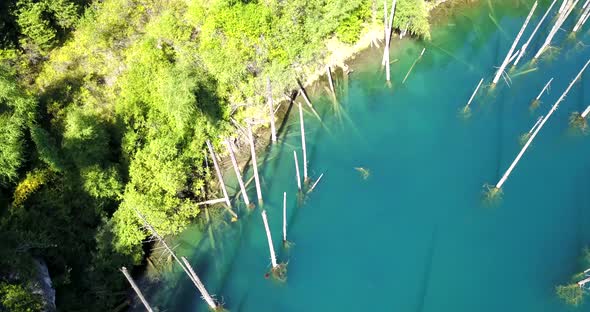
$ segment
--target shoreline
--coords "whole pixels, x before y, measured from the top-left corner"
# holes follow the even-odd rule
[[[347,75],[349,68],[355,67],[355,60],[364,53],[375,53],[374,49],[382,50],[382,43],[384,39],[383,26],[377,23],[372,23],[363,30],[358,41],[352,45],[339,42],[335,36],[326,41],[325,48],[328,52],[322,61],[310,66],[309,72],[301,82],[306,91],[310,94],[320,93],[324,92],[322,86],[327,83],[326,67],[330,66],[334,76],[339,76],[343,74]],[[438,0],[433,3],[426,3],[431,29],[436,26],[441,19],[450,15],[460,6],[479,2],[478,0]],[[275,99],[275,122],[277,129],[277,137],[280,138],[284,130],[281,125],[289,118],[291,109],[298,102],[304,103],[299,89],[291,90],[292,98],[287,95],[281,99]],[[263,156],[272,146],[269,123],[264,123],[252,127],[255,140],[255,146],[260,168],[262,163]],[[229,198],[240,200],[235,176],[230,158],[227,152],[223,150],[216,153],[223,176],[227,186],[236,190]],[[242,130],[232,122],[237,140],[235,154],[238,165],[243,173],[251,166],[250,148],[248,142],[240,140]],[[154,269],[151,259],[154,250],[158,249],[159,243],[154,243],[151,247],[142,264],[136,268],[141,272],[142,283],[148,283],[148,289],[157,287],[159,281],[150,279],[150,271]],[[215,178],[208,182],[208,195],[219,194],[219,181]],[[396,28],[392,38],[394,43],[400,40]],[[219,213],[213,213],[225,218],[226,210],[219,209]],[[220,207],[216,205],[210,205],[209,214]],[[194,221],[187,225],[187,229],[197,223],[199,215]],[[209,196],[206,200],[215,199],[215,196]],[[173,240],[180,235],[173,235]],[[244,183],[248,182],[243,175]],[[413,37],[412,40],[422,40]],[[397,48],[392,43],[392,49]],[[200,211],[204,213],[203,206]]]

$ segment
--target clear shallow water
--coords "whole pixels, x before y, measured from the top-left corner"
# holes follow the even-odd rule
[[[380,67],[380,51],[369,52],[357,63],[346,87],[340,74],[337,78],[341,117],[337,115],[322,85],[316,88],[314,102],[324,119],[322,124],[311,114],[305,113],[310,177],[326,173],[314,192],[298,206],[292,150],[297,148],[301,162],[298,114],[294,106],[278,144],[259,157],[265,203],[279,260],[288,263],[288,282],[282,284],[263,278],[270,267],[269,253],[259,208],[249,214],[242,208],[242,220],[235,224],[217,224],[212,230],[213,236],[194,227],[177,238],[177,254],[187,256],[210,292],[218,295],[232,311],[571,311],[554,295],[554,286],[566,282],[577,269],[581,248],[590,241],[590,197],[590,136],[573,135],[568,128],[568,116],[575,111],[582,111],[589,103],[584,89],[590,86],[587,72],[543,128],[503,188],[504,198],[493,206],[482,203],[483,183],[495,184],[519,151],[518,136],[529,130],[540,114],[545,114],[590,56],[590,49],[578,44],[589,40],[587,25],[574,40],[562,33],[554,39],[560,52],[534,65],[525,64],[511,72],[512,88],[502,82],[494,90],[482,89],[472,105],[472,116],[465,120],[457,115],[482,76],[489,83],[509,48],[533,1],[495,1],[492,8],[485,2],[470,9],[463,9],[434,29],[432,42],[396,41],[392,59],[400,59],[392,65],[393,87],[387,88]],[[160,276],[159,288],[147,294],[149,302],[165,311],[208,311],[197,291],[177,265]],[[296,244],[288,251],[281,247],[282,193],[288,192],[288,239]],[[551,76],[556,79],[537,111],[531,112],[528,106]],[[550,27],[542,27],[523,62],[529,61]],[[405,84],[400,83],[422,47],[428,48]],[[544,0],[522,40],[526,38],[550,3]],[[370,169],[370,177],[364,181],[354,167]],[[569,18],[566,30],[572,28],[576,18]],[[590,311],[586,304],[577,311]],[[256,197],[252,184],[250,198]]]

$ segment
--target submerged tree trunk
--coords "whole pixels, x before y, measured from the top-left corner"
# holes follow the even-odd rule
[[[520,60],[524,55],[528,46],[544,21],[553,7],[557,0],[553,0],[553,1],[550,6],[546,11],[545,13],[529,37],[529,39],[525,42],[521,48],[517,58],[515,62],[514,61],[514,66],[518,65],[518,64]]]
[[[302,189],[300,175],[299,167],[298,164],[298,160],[297,156],[296,151],[293,151],[294,157],[295,166],[296,172],[296,176],[298,188],[298,189],[301,193]]]
[[[386,80],[389,84],[390,80],[390,64],[389,60],[390,56],[389,51],[389,38],[390,36],[388,32],[387,17],[387,6],[386,1],[388,0],[384,0],[384,21],[385,37],[384,54],[385,58],[386,74]]]
[[[541,91],[536,98],[536,100],[540,100],[540,99],[542,95],[548,88],[553,80],[553,78],[551,78],[546,84],[542,90]]]
[[[303,154],[303,166],[304,178],[304,182],[307,182],[308,178],[307,165],[306,147],[305,132],[303,115],[303,111],[300,103],[298,103],[298,105],[300,120],[301,135]]]
[[[543,119],[544,116],[541,115],[537,120],[533,126],[533,128],[532,126],[528,133],[531,134],[537,127]]]
[[[319,183],[323,176],[323,172],[316,181],[309,190],[308,193],[313,191],[318,183]]]
[[[266,233],[269,247],[272,266],[273,268],[277,268],[278,264],[276,258],[274,247],[270,230],[268,223],[266,212],[264,209],[261,214],[262,215],[263,221],[265,228]]]
[[[286,201],[286,192],[284,192],[283,201],[283,242],[286,242],[287,240],[287,222]]]
[[[581,76],[587,67],[590,63],[590,59],[583,67],[577,75],[571,82],[567,88],[560,97],[555,103],[545,117],[534,131],[526,143],[512,163],[508,169],[496,185],[496,189],[500,189],[507,179],[519,161],[538,133],[558,106],[565,98],[567,94],[571,89],[575,83]]]
[[[580,0],[576,0],[570,4],[569,2],[566,4],[564,9],[559,16],[558,19],[546,38],[545,42],[543,44],[539,49],[533,59],[538,59],[542,53],[544,53],[546,49],[550,44],[552,40],[556,33],[560,30],[562,25],[567,19],[573,10],[575,6]]]
[[[238,218],[237,214],[232,210],[231,204],[223,178],[222,174],[217,162],[217,159],[212,146],[209,140],[206,141],[206,142],[213,161],[217,176],[224,196],[228,211],[229,211],[232,216],[236,219]]]
[[[590,1],[590,0],[587,0],[584,5],[583,8],[584,10],[573,29],[573,32],[576,32],[582,27],[586,20],[590,11],[590,6],[588,5]]]
[[[252,164],[257,194],[258,202],[260,206],[263,202],[258,171],[254,141],[252,130],[250,125],[248,125],[248,134],[251,152]]]
[[[138,297],[141,301],[148,312],[153,312],[153,310],[143,295],[139,288],[134,281],[128,272],[126,267],[122,267],[120,270],[124,275],[135,292]]]
[[[240,187],[243,199],[246,205],[249,207],[250,203],[246,190],[246,188],[242,179],[242,174],[241,176],[240,170],[231,145],[228,140],[225,140],[224,142],[228,151],[230,155],[231,161]]]
[[[218,199],[214,199],[201,202],[200,202],[196,204],[197,206],[204,205],[211,205],[224,202],[227,200],[224,198],[220,198]]]
[[[590,112],[590,105],[588,105],[586,109],[585,109],[581,115],[582,118],[586,118],[586,117]]]
[[[204,285],[199,278],[188,261],[185,257],[182,257],[182,262],[183,260],[184,264],[190,273],[190,275],[191,275],[195,285],[198,289],[202,295],[202,297],[206,302],[208,305],[212,310],[216,310],[217,309],[217,305],[213,298],[211,296],[206,289]]]
[[[335,100],[336,96],[335,91],[334,84],[333,80],[330,66],[326,66],[326,69],[329,82],[331,92]]]
[[[393,0],[392,2],[390,15],[389,16],[389,22],[387,23],[384,18],[385,36],[385,44],[389,46],[390,47],[391,46],[391,42],[393,26],[393,21],[395,13],[396,5],[396,1],[398,0]],[[385,66],[386,62],[390,61],[389,60],[389,55],[384,49],[384,52],[382,62],[382,66]]]
[[[484,80],[482,77],[478,84],[471,96],[469,100],[463,110],[465,112],[469,110],[469,107],[475,97],[475,96],[477,93],[477,92]]]
[[[269,113],[271,132],[271,139],[274,144],[277,141],[275,125],[275,114],[273,106],[272,91],[270,79],[271,78],[267,77],[267,94],[268,100],[267,98],[269,109]]]
[[[402,82],[402,84],[404,84],[410,74],[415,66],[421,58],[423,55],[425,51],[425,48],[423,48],[423,49],[418,57],[414,62],[408,71]]]
[[[504,72],[504,70],[508,64],[510,59],[513,55],[513,53],[520,39],[530,20],[537,6],[537,2],[536,0],[518,34],[515,39],[509,51],[500,67],[497,72],[493,80],[493,85],[496,85],[500,78]]]

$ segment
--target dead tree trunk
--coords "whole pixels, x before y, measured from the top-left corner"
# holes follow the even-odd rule
[[[303,166],[304,178],[304,182],[308,182],[307,165],[306,147],[305,132],[303,115],[303,111],[300,103],[298,103],[298,105],[300,120],[301,135],[303,154]]]
[[[334,84],[331,72],[331,70],[330,66],[327,66],[326,69],[329,82],[331,92],[335,100],[336,96],[335,91]]]
[[[571,5],[567,0],[565,6],[565,7],[559,16],[555,24],[547,36],[545,41],[538,51],[534,57],[534,59],[538,59],[542,53],[544,53],[546,49],[550,44],[552,40],[556,33],[560,30],[562,25],[567,19],[575,7],[579,0],[575,0]]]
[[[252,165],[254,174],[254,178],[256,187],[258,202],[260,206],[263,202],[258,171],[256,156],[254,141],[252,130],[250,125],[248,125],[248,132],[249,140],[251,151]]]
[[[273,269],[277,268],[278,264],[276,258],[274,247],[270,230],[268,223],[266,212],[264,209],[261,214],[262,214],[263,221],[265,228],[266,233],[270,252],[271,262]]]
[[[478,84],[471,96],[469,100],[463,110],[464,112],[468,112],[469,111],[469,107],[474,98],[477,93],[477,92],[484,80],[482,77]]]
[[[271,132],[271,139],[274,144],[277,141],[275,125],[275,114],[273,106],[272,91],[270,79],[271,78],[267,77],[267,95],[268,99],[269,113]]]
[[[404,84],[410,74],[415,66],[419,61],[422,57],[425,51],[425,48],[423,48],[423,49],[418,57],[414,62],[408,71],[402,82],[402,84]]]
[[[590,59],[572,81],[564,92],[552,107],[549,112],[537,127],[510,166],[496,185],[495,187],[497,190],[501,188],[525,152],[532,142],[533,140],[552,114],[557,108],[560,103],[564,100],[567,94],[571,89],[575,83],[580,77],[590,63]]]
[[[287,221],[286,202],[286,192],[284,192],[283,203],[283,243],[287,242]]]
[[[250,201],[247,194],[246,190],[239,167],[232,148],[231,145],[228,140],[225,140],[224,142],[228,151],[229,152],[232,163],[241,191],[243,199],[246,205],[248,206],[250,205]]]
[[[298,160],[297,156],[296,151],[293,151],[295,164],[296,174],[297,183],[298,187],[298,189],[301,193],[302,189],[300,175],[299,167],[298,164]]]
[[[548,15],[557,0],[553,0],[553,1],[535,28],[529,37],[529,38],[523,45],[520,50],[520,52],[514,63],[514,66],[518,65],[518,64],[520,60],[524,55],[528,46],[532,40],[534,36]]]
[[[236,213],[232,210],[231,204],[227,191],[223,178],[222,174],[217,162],[217,159],[212,146],[209,140],[206,141],[206,142],[213,161],[220,185],[224,196],[228,211],[233,217],[236,221],[238,217]]]
[[[500,78],[504,72],[504,70],[508,64],[519,41],[531,18],[537,6],[537,2],[536,0],[518,34],[515,39],[509,51],[500,67],[497,72],[493,80],[493,85],[496,85]]]
[[[136,284],[128,272],[126,268],[127,267],[123,267],[122,266],[121,271],[124,275],[135,292],[138,297],[141,301],[148,312],[153,312],[153,310],[149,304]]]
[[[184,264],[190,273],[195,284],[195,285],[201,293],[202,297],[208,305],[212,310],[216,310],[218,308],[217,304],[212,297],[208,292],[205,287],[204,285],[199,278],[188,261],[185,257],[182,257],[182,262],[183,260]]]

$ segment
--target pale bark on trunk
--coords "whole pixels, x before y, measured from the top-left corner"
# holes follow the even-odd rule
[[[544,21],[555,4],[557,0],[553,0],[553,1],[541,19],[538,23],[526,42],[525,42],[521,48],[517,58],[515,62],[514,61],[514,66],[518,65],[518,64],[520,60],[524,55],[528,46]]]
[[[202,296],[202,297],[211,309],[213,310],[217,309],[217,305],[213,298],[211,296],[206,289],[204,285],[199,278],[188,261],[185,257],[182,257],[182,262],[183,260],[184,264],[190,273],[192,277],[194,283],[197,288],[200,292]]]
[[[535,130],[542,120],[544,116],[540,116],[537,120],[533,126],[529,131],[528,133],[530,134]]]
[[[318,183],[319,183],[323,176],[323,172],[316,181],[309,190],[308,193],[313,191]]]
[[[236,213],[232,210],[231,204],[223,178],[221,171],[218,165],[217,158],[214,152],[212,145],[208,139],[206,142],[213,161],[216,172],[225,200],[227,207],[228,210],[233,217],[237,219],[238,217]]]
[[[272,266],[275,269],[278,265],[275,252],[271,234],[270,229],[268,223],[266,212],[264,209],[261,214],[263,219],[263,223],[264,223],[266,233],[269,247]]]
[[[283,201],[283,242],[286,242],[287,240],[287,213],[286,208],[287,204],[286,199],[286,192],[284,192]]]
[[[296,172],[296,176],[298,188],[299,191],[303,190],[302,189],[300,175],[299,167],[298,163],[298,159],[297,156],[296,151],[293,151],[294,157],[295,166]]]
[[[300,118],[301,138],[302,142],[303,158],[303,166],[304,178],[304,182],[308,180],[307,163],[306,143],[305,136],[305,132],[303,115],[303,111],[300,103],[298,103],[299,114]]]
[[[544,53],[546,49],[550,44],[552,40],[556,33],[560,30],[562,25],[567,19],[573,10],[576,5],[580,0],[577,0],[572,3],[568,3],[564,9],[559,16],[555,24],[547,36],[545,41],[538,51],[534,57],[534,59],[538,59],[542,53]]]
[[[250,201],[247,194],[246,190],[239,167],[232,148],[231,145],[228,140],[225,140],[224,142],[228,151],[229,152],[233,168],[237,178],[240,187],[241,193],[241,194],[246,205],[250,205]]]
[[[504,72],[504,70],[508,64],[510,59],[513,55],[513,53],[517,45],[533,14],[537,6],[537,2],[536,0],[518,34],[515,39],[509,51],[500,67],[497,72],[492,82],[495,86],[498,82]]]
[[[139,288],[134,281],[128,272],[126,268],[127,267],[123,267],[122,266],[121,271],[124,275],[135,292],[138,297],[141,301],[148,312],[153,312],[153,310],[143,295]]]
[[[562,94],[552,107],[548,113],[538,126],[534,131],[508,169],[496,185],[496,189],[500,189],[507,179],[523,155],[543,126],[549,118],[557,108],[560,103],[564,100],[567,94],[571,89],[575,83],[581,76],[587,67],[590,63],[590,59],[583,67],[577,75],[571,82],[567,88]]]
[[[423,49],[418,57],[414,62],[408,71],[402,82],[403,85],[407,79],[415,66],[422,57],[425,51],[425,48],[423,48]]]
[[[224,198],[220,198],[218,199],[213,199],[197,203],[196,205],[198,206],[205,205],[211,205],[224,202],[227,200]]]
[[[582,118],[586,118],[586,117],[590,112],[590,104],[583,112],[581,115]]]
[[[334,98],[335,98],[335,91],[334,84],[333,80],[330,66],[326,66],[326,69],[328,77],[330,88],[331,91]]]
[[[482,77],[478,84],[471,96],[464,109],[465,110],[469,109],[469,107],[478,91],[484,80]]]
[[[263,202],[258,171],[254,141],[252,130],[250,125],[248,125],[248,134],[251,152],[252,164],[257,194],[258,202],[260,204]]]
[[[589,1],[586,1],[584,5],[583,13],[581,15],[573,29],[573,32],[577,32],[583,25],[586,20],[590,10],[590,6],[588,6]]]
[[[553,80],[553,78],[551,78],[546,84],[539,94],[536,98],[536,100],[539,100],[544,92],[547,90]]]
[[[267,77],[267,94],[268,100],[267,98],[269,109],[269,113],[271,132],[271,139],[274,144],[277,140],[275,125],[275,113],[273,107],[272,90],[271,85],[270,78]]]

